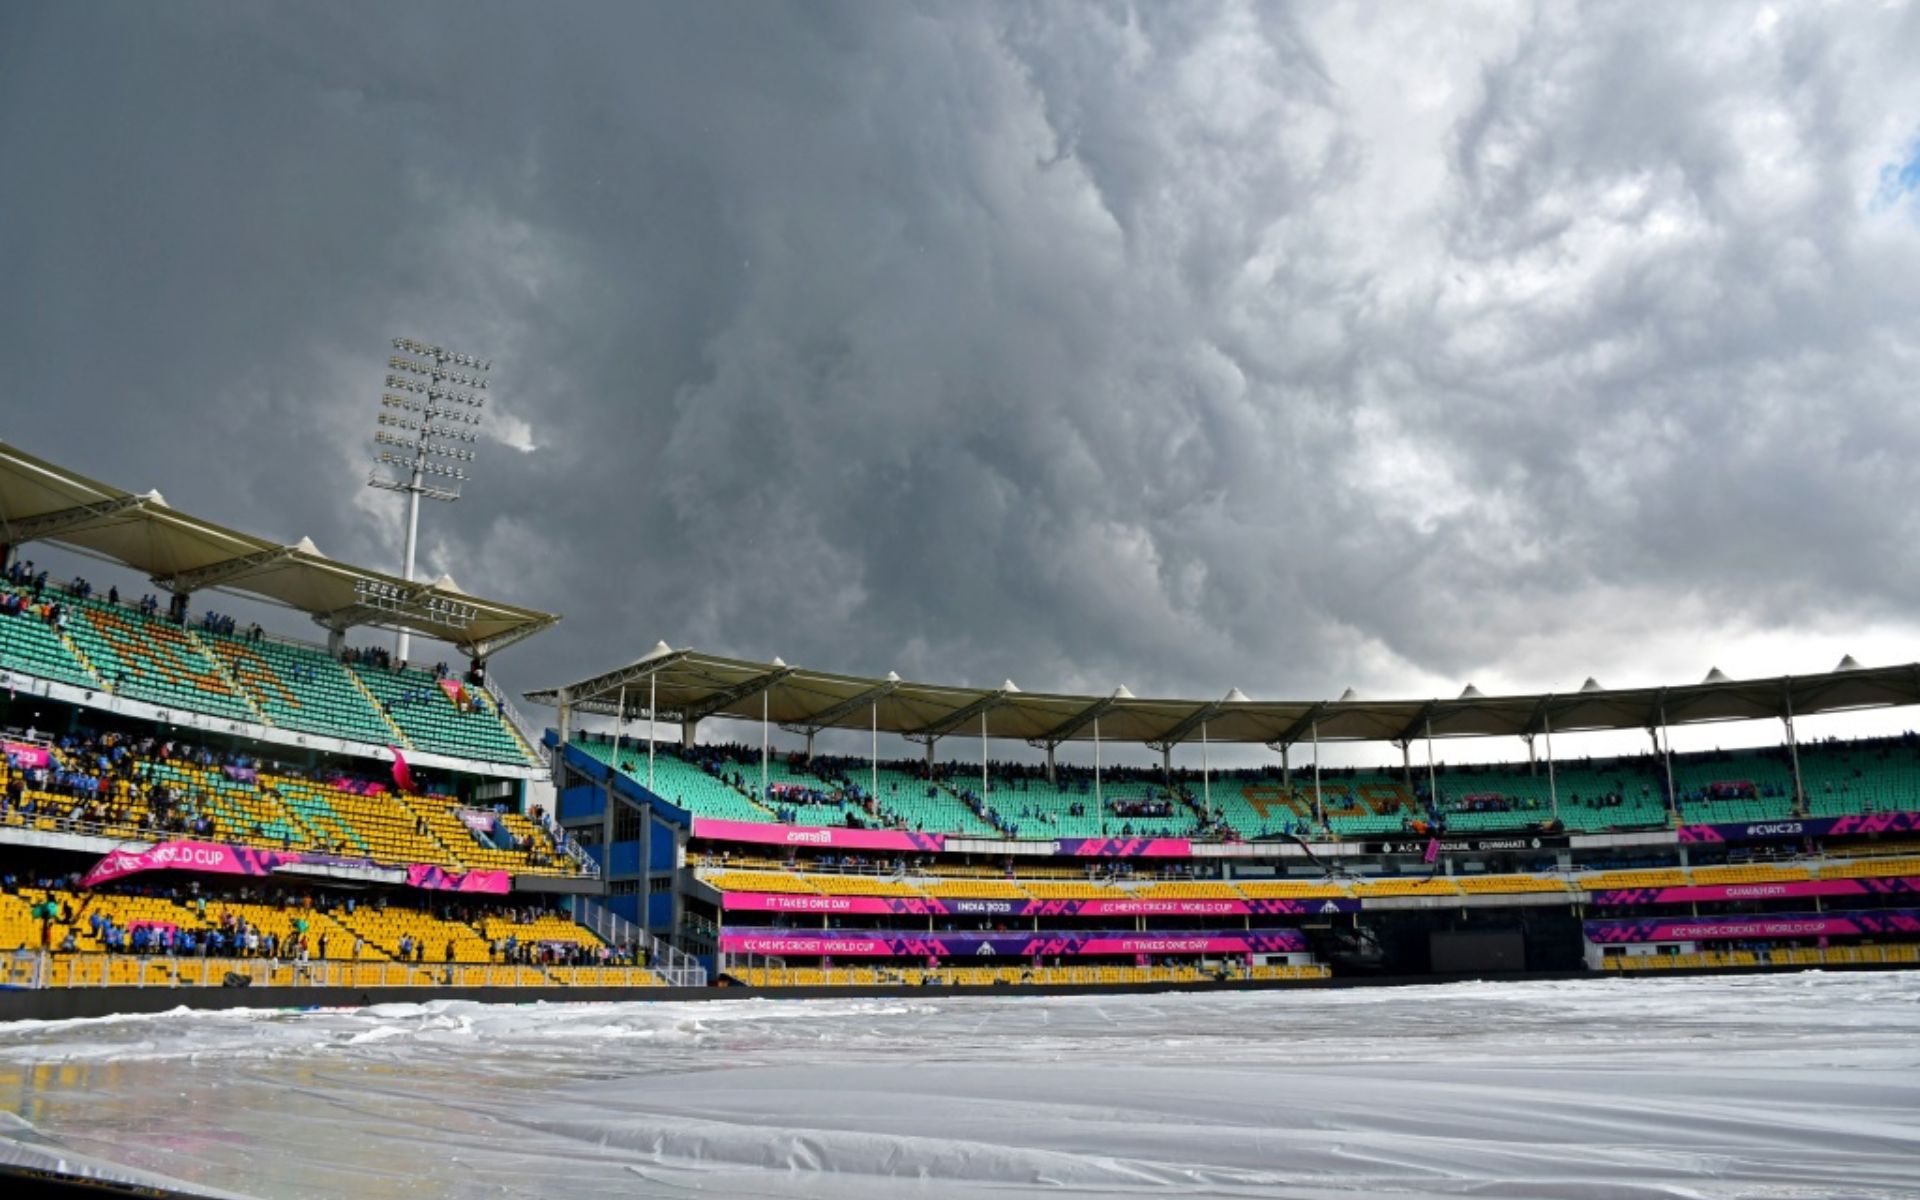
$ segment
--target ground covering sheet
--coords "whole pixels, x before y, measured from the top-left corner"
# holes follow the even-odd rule
[[[0,1159],[253,1197],[1071,1196],[1697,1198],[1920,1197],[1920,974],[1808,975],[1476,984],[1360,990],[1052,998],[1022,997],[511,1006],[442,1002],[347,1011],[194,1013],[0,1026]]]

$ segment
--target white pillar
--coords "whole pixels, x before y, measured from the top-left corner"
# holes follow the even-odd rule
[[[768,798],[770,740],[769,719],[769,689],[762,691],[763,701],[763,742],[762,765],[762,785],[758,799],[764,804]]]
[[[1313,752],[1313,778],[1316,821],[1324,829],[1325,825],[1324,806],[1321,785],[1320,757],[1316,720],[1311,725]]]
[[[1667,788],[1667,806],[1671,814],[1678,814],[1678,801],[1674,783],[1671,760],[1670,729],[1665,718],[1664,701],[1659,705],[1659,716],[1665,775]]]
[[[1208,732],[1207,723],[1203,721],[1201,726],[1203,755],[1203,793],[1206,819],[1210,823],[1213,816],[1210,795],[1210,777]]]
[[[615,772],[620,771],[620,750],[623,734],[625,685],[621,685],[618,695],[614,739],[613,738],[612,767]]]
[[[984,806],[987,802],[989,788],[988,781],[988,740],[987,713],[984,709],[981,714],[981,800]]]
[[[1794,785],[1794,813],[1800,814],[1805,812],[1806,804],[1799,763],[1791,697],[1791,677],[1786,684],[1785,705],[1785,725]]]
[[[1101,771],[1101,743],[1098,716],[1093,719],[1095,770],[1095,788],[1096,806],[1100,815],[1101,827],[1104,833],[1106,822],[1102,794]]]
[[[1429,803],[1434,812],[1438,814],[1440,803],[1437,788],[1437,776],[1434,757],[1433,740],[1430,716],[1425,720],[1425,736],[1428,750],[1429,784]]]
[[[1550,797],[1550,810],[1554,819],[1558,821],[1557,785],[1551,743],[1551,729],[1550,710],[1542,709],[1545,754]]]

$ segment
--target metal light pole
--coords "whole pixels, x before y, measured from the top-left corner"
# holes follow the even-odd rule
[[[403,578],[414,581],[419,505],[422,496],[449,503],[460,498],[459,486],[468,478],[464,468],[452,464],[472,462],[484,405],[490,361],[400,337],[392,342],[393,349],[415,357],[391,356],[386,384],[374,439],[381,447],[375,461],[395,470],[396,477],[384,476],[377,468],[370,476],[368,485],[408,495]],[[396,645],[397,658],[407,660],[411,635],[402,630]],[[472,375],[449,370],[449,366],[462,367]]]

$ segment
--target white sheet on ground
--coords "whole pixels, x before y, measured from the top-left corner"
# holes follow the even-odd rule
[[[1158,996],[518,1006],[433,1003],[349,1011],[193,1013],[0,1027],[0,1138],[0,1159],[261,1197],[414,1196],[1129,1196],[1661,1198],[1920,1197],[1920,973],[1484,984],[1353,991]]]

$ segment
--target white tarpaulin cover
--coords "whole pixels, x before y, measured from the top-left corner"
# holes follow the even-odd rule
[[[66,1165],[253,1196],[777,1197],[1092,1196],[1651,1198],[1920,1197],[1920,973],[1482,984],[1312,993],[493,1007],[451,1002],[322,1013],[199,1013],[0,1026],[0,1160]]]

